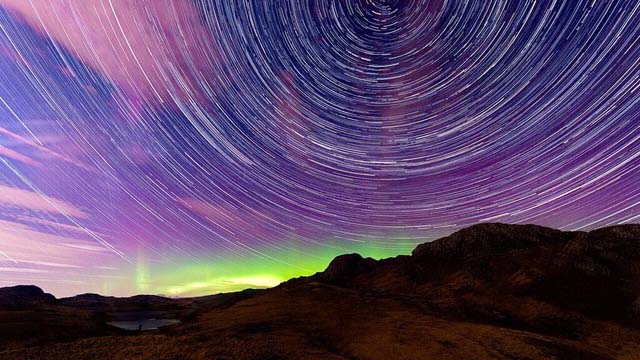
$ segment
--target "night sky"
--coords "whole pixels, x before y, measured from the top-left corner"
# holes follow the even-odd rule
[[[532,223],[575,231],[640,220],[640,2],[624,1],[223,0],[0,0],[0,286],[35,284],[58,296],[89,292],[116,295],[147,293],[186,296],[271,286],[289,278],[321,271],[334,256],[352,251],[377,258],[410,253],[414,246],[479,222]]]

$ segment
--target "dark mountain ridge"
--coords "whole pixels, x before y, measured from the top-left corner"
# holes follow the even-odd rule
[[[457,231],[449,236],[417,246],[410,256],[402,256],[378,261],[355,254],[337,256],[325,270],[307,278],[294,279],[281,286],[297,286],[302,283],[323,282],[349,288],[380,293],[400,295],[434,311],[466,318],[550,333],[563,333],[567,336],[577,336],[575,322],[588,317],[600,320],[613,321],[631,327],[640,327],[640,225],[625,225],[608,227],[588,232],[566,232],[534,225],[513,225],[487,222]],[[513,305],[525,301],[547,309],[551,305],[560,317],[556,319],[534,317],[530,308],[523,312]]]
[[[54,296],[45,292],[37,286],[29,285],[19,285],[17,286],[0,288],[0,309],[5,308],[19,308],[35,306],[41,304],[50,304],[55,302],[56,300]]]

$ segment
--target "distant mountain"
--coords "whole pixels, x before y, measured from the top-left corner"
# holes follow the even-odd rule
[[[122,299],[88,295],[56,300],[53,309],[75,309],[93,314],[115,310],[162,310],[180,318],[184,323],[160,331],[127,336],[108,328],[82,336],[77,334],[65,343],[50,337],[44,338],[39,347],[13,340],[0,344],[0,358],[38,357],[57,358],[138,358],[161,359],[186,358],[267,359],[461,359],[640,359],[640,225],[614,226],[588,232],[565,232],[533,225],[512,225],[492,223],[472,226],[435,241],[418,246],[411,255],[379,260],[349,254],[336,257],[322,273],[290,280],[275,288],[191,299],[169,299],[145,296]]]
[[[331,262],[325,271],[305,279],[292,280],[292,284],[314,281],[328,282],[351,288],[422,297],[426,302],[437,303],[440,311],[444,311],[478,316],[485,320],[498,320],[481,312],[475,301],[493,302],[492,311],[503,313],[504,321],[523,322],[525,314],[513,313],[507,303],[526,300],[550,305],[584,316],[613,321],[629,326],[640,326],[640,225],[613,226],[589,232],[565,232],[534,225],[512,225],[491,223],[477,225],[460,230],[447,237],[417,246],[411,255],[378,261],[363,258],[356,254],[339,256]],[[566,326],[566,321],[562,321],[558,326]],[[555,325],[546,324],[550,331]],[[530,318],[526,323],[533,326]]]
[[[20,308],[31,307],[44,304],[49,304],[54,303],[56,299],[53,295],[44,292],[43,290],[36,286],[30,285],[19,285],[17,286],[0,288],[0,309],[9,308]]]
[[[152,295],[138,295],[127,298],[121,298],[110,296],[103,296],[96,294],[92,294],[88,293],[66,298],[61,298],[56,302],[60,305],[95,311],[110,312],[142,311],[151,309],[155,310],[174,309],[182,303],[175,299]]]

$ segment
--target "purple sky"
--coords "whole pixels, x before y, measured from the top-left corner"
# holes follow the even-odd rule
[[[122,0],[44,1],[0,0],[0,286],[32,282],[59,296],[89,291],[121,295],[142,292],[188,295],[272,285],[289,277],[318,271],[336,254],[356,251],[376,257],[407,253],[416,245],[477,222],[535,223],[573,231],[640,220],[640,8],[633,1],[536,3],[525,1],[444,2],[412,0],[214,1],[144,1]]]

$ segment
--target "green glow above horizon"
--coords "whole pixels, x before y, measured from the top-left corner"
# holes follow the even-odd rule
[[[171,264],[154,263],[139,253],[133,268],[134,273],[134,284],[126,285],[115,280],[102,283],[102,291],[108,294],[127,295],[146,293],[147,294],[159,294],[174,297],[198,296],[226,292],[232,292],[250,288],[268,288],[295,277],[311,275],[326,268],[332,259],[339,255],[356,252],[365,257],[371,257],[375,259],[385,258],[410,253],[416,243],[363,243],[355,242],[348,247],[343,244],[326,244],[309,247],[299,246],[291,246],[284,249],[271,249],[261,250],[262,256],[246,256],[232,255],[224,257],[218,257],[214,260],[196,262],[192,259],[173,259]]]

